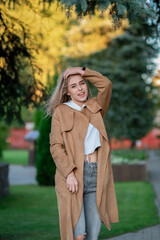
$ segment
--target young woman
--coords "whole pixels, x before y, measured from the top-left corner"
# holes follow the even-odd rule
[[[55,182],[55,188],[58,202],[59,218],[61,240],[79,240],[83,239],[92,240],[97,240],[101,228],[101,224],[104,223],[110,231],[111,229],[110,223],[118,222],[118,212],[110,155],[110,147],[103,120],[103,118],[109,106],[112,89],[112,84],[110,80],[101,74],[86,67],[75,67],[71,68],[67,68],[59,78],[57,86],[48,102],[47,114],[52,116],[50,139],[50,151],[56,165]],[[92,97],[88,85],[87,80],[91,82],[98,89],[98,93],[96,97]]]

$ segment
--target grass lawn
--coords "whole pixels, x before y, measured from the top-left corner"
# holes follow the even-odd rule
[[[58,215],[56,194],[54,188],[55,187],[45,187],[33,185],[27,185],[25,186],[10,186],[10,195],[2,198],[0,201],[0,232],[2,240],[60,240],[58,220]],[[112,224],[112,228],[111,233],[103,223],[102,226],[99,239],[103,239],[131,231],[135,231],[144,227],[159,223],[158,213],[154,203],[155,194],[154,194],[152,186],[149,182],[127,182],[123,183],[115,183],[116,192],[119,210],[120,222]]]
[[[142,149],[115,149],[117,150],[112,150],[111,152],[111,156],[112,154],[120,157],[127,158],[131,161],[136,158],[137,159],[142,160],[146,160],[148,156],[146,151]]]
[[[2,161],[4,162],[8,162],[10,164],[14,164],[27,165],[28,163],[28,154],[29,156],[28,150],[21,150],[12,149],[8,150],[4,150],[3,153]]]
[[[3,152],[3,156],[1,161],[6,162],[7,162],[10,164],[14,164],[27,165],[28,163],[28,154],[29,156],[28,150],[22,150],[10,149],[8,150],[4,150]],[[129,149],[121,149],[119,150],[112,150],[111,155],[111,157],[114,156],[125,158],[126,158],[130,161],[131,161],[136,158],[137,159],[141,160],[145,160],[147,158],[147,154],[145,150]]]

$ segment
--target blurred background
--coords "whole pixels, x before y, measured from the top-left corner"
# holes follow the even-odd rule
[[[112,96],[109,108],[104,120],[111,147],[111,159],[113,168],[117,198],[120,214],[120,223],[113,224],[113,229],[110,233],[103,225],[100,234],[100,239],[104,239],[125,233],[139,230],[151,226],[159,226],[160,199],[158,183],[160,179],[160,42],[159,34],[160,30],[160,1],[133,1],[66,1],[39,0],[31,1],[0,0],[0,13],[0,127],[0,239],[32,240],[37,239],[60,239],[58,221],[57,201],[54,186],[55,165],[49,150],[49,138],[51,118],[45,116],[43,106],[56,85],[59,74],[68,67],[75,66],[85,66],[101,73],[109,78],[112,83]],[[89,82],[92,95],[96,97],[97,89]]]

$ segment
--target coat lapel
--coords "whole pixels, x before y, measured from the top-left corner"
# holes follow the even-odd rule
[[[96,117],[92,115],[94,117],[90,117],[90,122],[93,126],[97,128],[98,130],[107,141],[109,142],[108,138],[104,124],[103,119],[101,115],[100,110],[102,110],[102,108],[98,103],[96,100],[96,97],[90,99],[89,100],[85,102],[86,106],[90,112],[94,114],[97,113],[99,114],[99,116],[97,115]]]
[[[96,97],[94,97],[90,99],[85,102],[86,107],[93,113],[96,113],[102,109],[102,108],[98,103],[96,100]]]

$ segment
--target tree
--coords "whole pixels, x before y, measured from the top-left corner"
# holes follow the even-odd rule
[[[96,11],[97,10],[101,12],[103,12],[107,9],[109,9],[110,13],[110,15],[113,19],[114,21],[115,27],[119,27],[121,25],[122,19],[128,18],[130,23],[139,22],[143,23],[144,22],[149,18],[155,18],[156,20],[156,12],[154,8],[154,3],[151,1],[142,0],[136,1],[138,0],[114,0],[116,1],[111,0],[95,1],[86,0],[78,1],[62,0],[58,0],[59,4],[60,5],[57,5],[62,7],[62,11],[66,11],[66,15],[71,18],[74,10],[75,10],[78,16],[81,17],[88,15],[94,15]],[[43,3],[43,8],[46,9],[46,8],[47,3],[49,8],[54,0],[44,0]],[[158,7],[159,2],[156,0],[154,0]]]
[[[0,10],[0,74],[0,82],[1,86],[0,91],[0,120],[4,119],[7,123],[11,123],[14,118],[20,121],[20,123],[24,123],[21,117],[21,109],[23,105],[27,107],[30,105],[38,107],[42,99],[44,99],[45,93],[45,87],[37,80],[35,76],[39,69],[34,62],[33,53],[32,55],[33,48],[27,44],[27,38],[29,38],[29,34],[26,29],[23,25],[22,22],[12,17],[1,7]],[[19,31],[16,30],[19,29]]]
[[[142,25],[138,24],[134,24],[127,30],[125,34],[119,37],[112,42],[107,52],[107,56],[112,59],[111,64],[108,64],[108,66],[112,72],[108,73],[113,81],[113,95],[111,103],[111,108],[109,112],[108,118],[110,118],[109,124],[111,131],[113,135],[119,138],[129,138],[132,142],[132,147],[135,146],[136,139],[141,139],[152,127],[153,122],[155,113],[154,112],[154,108],[152,92],[152,82],[149,80],[152,75],[155,65],[152,59],[157,56],[157,52],[158,47],[155,39],[153,39],[155,30],[153,26]],[[152,42],[150,39],[152,35]]]
[[[123,21],[122,27],[114,31],[112,21],[108,19],[109,12],[106,12],[103,17],[100,13],[95,13],[92,19],[87,16],[85,17],[85,21],[79,21],[75,14],[68,21],[66,18],[65,13],[61,12],[60,8],[56,9],[56,2],[49,9],[44,10],[43,12],[40,5],[35,11],[36,6],[38,6],[38,0],[31,5],[29,5],[29,0],[24,1],[19,1],[19,4],[15,4],[14,9],[8,9],[8,5],[2,5],[1,10],[1,14],[0,51],[1,49],[0,55],[1,63],[0,67],[1,95],[1,119],[4,118],[9,123],[16,119],[22,122],[22,107],[39,106],[45,97],[46,89],[43,85],[46,85],[47,74],[54,75],[54,66],[59,66],[59,73],[62,67],[65,67],[65,57],[70,55],[74,56],[78,56],[91,53],[98,50],[105,48],[114,37],[120,35],[123,31],[123,25],[128,26],[127,20]],[[40,69],[43,70],[43,74],[39,75]]]
[[[96,51],[101,50],[107,47],[108,43],[115,37],[123,33],[123,26],[128,27],[128,20],[126,19],[122,21],[122,27],[116,30],[113,28],[113,24],[112,19],[109,18],[109,10],[105,11],[102,15],[100,12],[96,11],[94,16],[90,17],[85,15],[85,19],[77,19],[76,13],[72,14],[72,18],[67,19],[64,12],[62,12],[60,8],[57,9],[56,3],[52,3],[49,9],[42,11],[42,7],[38,5],[38,0],[33,2],[33,9],[37,6],[36,13],[29,11],[31,9],[27,6],[22,6],[16,5],[16,8],[9,13],[13,16],[27,24],[30,29],[30,34],[35,38],[34,42],[35,48],[38,50],[32,53],[36,59],[37,65],[41,67],[43,72],[41,80],[46,86],[46,81],[48,73],[53,76],[54,74],[54,65],[59,66],[59,70],[61,70],[65,61],[65,57],[71,56],[71,55],[75,57],[83,55],[87,55]]]

